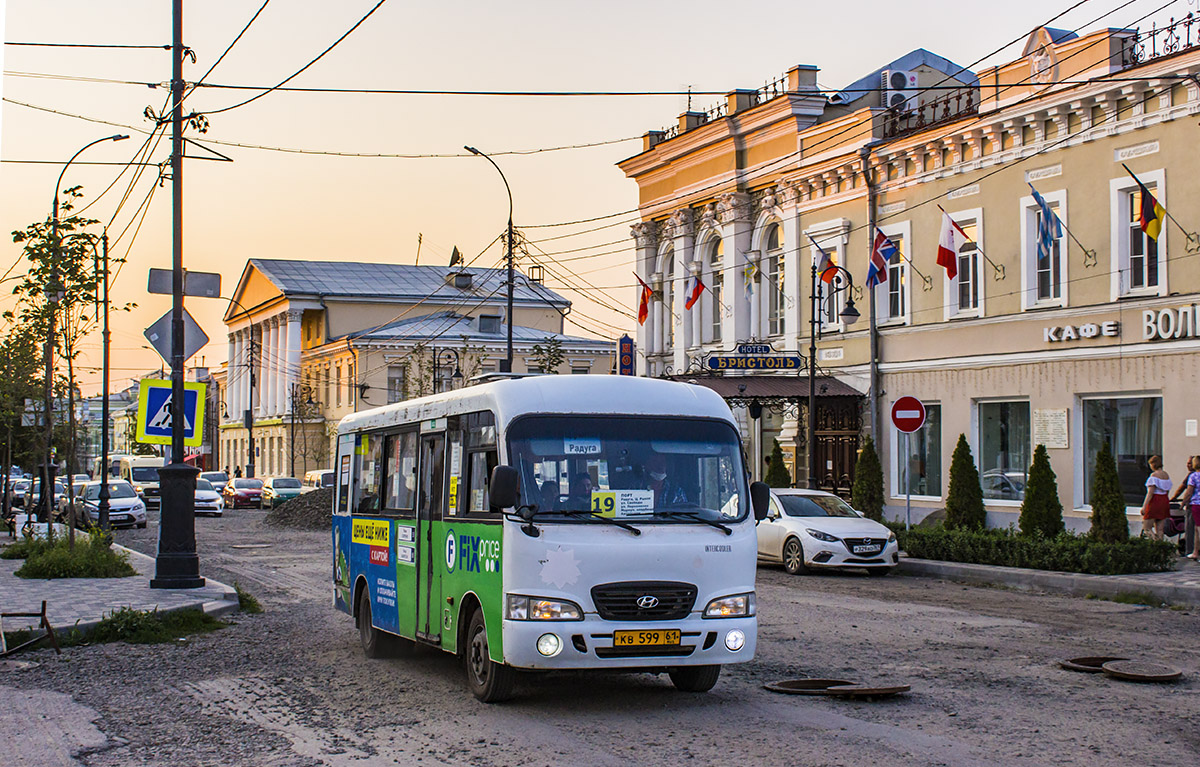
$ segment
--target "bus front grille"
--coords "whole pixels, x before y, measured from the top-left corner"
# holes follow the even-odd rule
[[[695,603],[697,587],[689,583],[648,581],[644,582],[622,582],[596,585],[590,591],[599,616],[604,620],[627,621],[654,621],[682,619],[690,613]]]

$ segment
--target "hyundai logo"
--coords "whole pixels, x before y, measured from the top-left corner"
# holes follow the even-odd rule
[[[651,609],[659,605],[659,599],[652,595],[643,595],[636,600],[637,606],[641,609]]]

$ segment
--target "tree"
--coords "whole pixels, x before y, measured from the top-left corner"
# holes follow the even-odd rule
[[[1102,542],[1111,543],[1120,543],[1128,540],[1129,532],[1124,499],[1118,476],[1116,462],[1107,441],[1105,441],[1096,457],[1090,496],[1092,509],[1090,536]]]
[[[883,489],[883,476],[881,463],[871,438],[867,437],[861,449],[855,468],[855,476],[851,491],[851,504],[855,509],[864,513],[867,517],[881,522],[884,502]]]
[[[960,434],[952,458],[947,496],[945,526],[952,529],[959,528],[981,530],[986,527],[986,513],[979,476],[970,447],[964,435]]]
[[[1053,537],[1063,532],[1065,528],[1062,515],[1062,506],[1058,496],[1056,476],[1050,465],[1045,445],[1040,444],[1036,446],[1026,485],[1024,499],[1021,506],[1019,521],[1020,533],[1027,535],[1039,535],[1045,537]]]
[[[548,335],[542,342],[533,346],[531,356],[535,365],[542,373],[557,374],[565,359],[561,340]]]
[[[769,487],[780,488],[792,487],[792,478],[784,462],[783,452],[778,440],[773,440],[773,446],[767,471],[764,480]]]

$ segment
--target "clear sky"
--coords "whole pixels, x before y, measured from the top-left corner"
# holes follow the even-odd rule
[[[817,65],[822,87],[839,87],[920,46],[962,65],[971,64],[1071,6],[1072,2],[818,2],[545,2],[541,1],[422,3],[389,0],[356,31],[290,86],[463,90],[727,90],[758,87],[799,63]],[[227,297],[250,257],[413,262],[421,233],[421,263],[446,263],[455,245],[471,259],[504,229],[508,204],[499,177],[484,159],[472,157],[414,159],[335,157],[217,146],[233,163],[188,160],[185,171],[185,267],[222,273]],[[520,97],[277,93],[211,118],[208,133],[189,137],[297,149],[380,154],[462,154],[465,143],[490,153],[632,139],[601,146],[527,155],[495,155],[513,188],[516,227],[592,218],[637,207],[636,187],[614,164],[640,151],[640,134],[672,124],[686,106],[686,97]],[[8,45],[3,56],[5,99],[150,130],[142,110],[164,105],[165,88],[30,76],[20,72],[165,84],[171,75],[169,53],[159,50],[41,48]],[[349,29],[378,0],[273,0],[206,82],[268,86],[288,76]],[[3,103],[0,158],[49,162],[0,164],[0,229],[7,233],[48,215],[61,164],[92,139],[126,130]],[[4,28],[5,41],[84,43],[168,44],[171,36],[170,0],[8,0]],[[140,333],[169,307],[169,297],[145,294],[147,269],[170,266],[170,184],[154,193],[136,240],[131,226],[111,252],[130,256],[114,287],[114,301],[140,305],[114,322],[113,387],[160,362]],[[598,254],[565,264],[611,294],[608,303],[634,310],[628,215],[585,226],[525,229],[533,241],[606,224],[620,224],[539,245],[547,253],[596,246],[570,255]],[[184,4],[185,42],[199,58],[185,66],[185,79],[198,80],[261,5],[261,0],[190,0]],[[1166,0],[1109,0],[1085,0],[1052,25],[1081,31],[1130,25]],[[121,168],[81,162],[128,162],[146,137],[134,132],[132,140],[90,148],[69,171],[63,185],[83,184],[88,202],[112,182]],[[634,321],[549,277],[546,282],[575,302],[575,318],[594,333],[634,327]],[[189,298],[187,306],[213,340],[193,362],[217,366],[227,354],[222,301]],[[116,239],[148,195],[157,171],[149,168],[114,219],[109,236]],[[186,107],[202,112],[234,104],[256,92],[200,89],[187,98]],[[87,214],[112,219],[130,177],[128,172]],[[99,335],[86,348],[84,391],[98,390]],[[21,250],[8,239],[0,248],[0,274],[18,259]],[[1152,18],[1180,17],[1193,9],[1181,0]],[[0,284],[0,310],[12,306],[11,282]],[[496,265],[503,252],[493,246],[476,265]],[[982,64],[1019,57],[1020,42]],[[163,140],[153,153],[153,163],[167,159],[170,141]],[[698,109],[716,104],[720,96],[696,96]]]

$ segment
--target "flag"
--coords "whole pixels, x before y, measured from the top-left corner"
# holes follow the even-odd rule
[[[817,251],[817,271],[822,281],[826,283],[832,283],[832,280],[836,273],[836,263],[833,257],[826,251],[813,239],[811,235],[807,235]]]
[[[649,303],[653,294],[652,290],[635,272],[635,277],[640,285],[641,289],[638,311],[638,321],[639,325],[643,325],[648,317],[649,309]]]
[[[958,254],[960,250],[970,239],[963,230],[947,213],[943,211],[943,219],[937,255],[937,264],[945,268],[948,280],[956,278],[958,265]]]
[[[1037,257],[1039,263],[1050,256],[1054,241],[1063,236],[1061,221],[1034,187],[1030,184],[1032,194],[1041,214],[1037,234]]]
[[[872,287],[888,280],[888,264],[892,262],[899,257],[899,250],[895,244],[876,227],[874,243],[870,257],[866,283],[866,287]]]
[[[690,310],[697,301],[702,293],[706,288],[698,273],[691,278],[691,286],[685,301],[685,309]]]
[[[743,270],[743,277],[745,294],[748,300],[752,297],[754,289],[754,283],[758,276],[759,272],[757,265],[748,261]]]
[[[1140,190],[1140,200],[1139,221],[1142,231],[1152,239],[1157,240],[1163,227],[1166,211],[1141,181],[1133,176]]]

